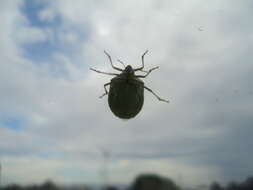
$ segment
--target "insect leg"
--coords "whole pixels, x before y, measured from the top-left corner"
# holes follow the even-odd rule
[[[144,88],[153,94],[159,101],[163,101],[169,103],[169,101],[161,98],[155,93],[150,89],[148,87],[144,86]]]
[[[152,71],[159,68],[159,66],[152,68],[151,69],[147,71],[142,71],[147,73],[144,75],[136,75],[136,77],[140,78],[144,78],[148,76]]]
[[[134,71],[142,70],[144,67],[144,57],[147,52],[148,54],[148,50],[146,50],[142,56],[142,66],[139,68],[134,69]]]
[[[104,87],[105,93],[100,96],[99,98],[101,98],[108,94],[108,92],[106,88],[106,86],[110,85],[111,83],[110,82],[105,84],[104,83]]]
[[[110,73],[101,71],[91,68],[89,69],[98,73],[110,75],[113,75],[118,76],[118,74],[114,73]]]
[[[114,66],[112,62],[111,56],[104,50],[104,52],[107,56],[109,59],[111,65],[114,69],[119,71],[123,71],[123,70],[119,68]]]

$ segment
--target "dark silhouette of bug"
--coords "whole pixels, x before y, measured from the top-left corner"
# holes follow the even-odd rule
[[[133,69],[131,65],[127,65],[126,68],[122,61],[116,60],[121,63],[126,69],[122,69],[114,66],[112,62],[111,56],[105,51],[104,52],[107,56],[113,69],[117,70],[121,72],[120,74],[105,72],[101,71],[91,68],[90,69],[98,73],[116,76],[108,83],[104,84],[105,93],[99,97],[101,98],[108,94],[108,103],[111,110],[117,117],[124,119],[129,119],[134,117],[141,111],[144,101],[144,88],[150,92],[160,101],[166,102],[168,103],[169,101],[161,98],[149,88],[145,86],[143,81],[139,78],[144,78],[148,76],[152,71],[159,68],[158,66],[151,69],[147,71],[144,71],[144,57],[148,50],[142,55],[142,66],[138,68]],[[145,72],[145,75],[135,75],[136,70],[137,71]],[[106,88],[109,84],[110,86],[109,93]]]

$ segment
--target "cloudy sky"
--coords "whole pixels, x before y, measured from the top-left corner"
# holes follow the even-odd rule
[[[11,0],[0,2],[0,80],[0,162],[2,166],[2,184],[15,183],[40,183],[49,178],[58,183],[68,184],[77,183],[103,183],[103,171],[107,168],[109,181],[117,183],[130,183],[138,173],[149,172],[157,173],[171,178],[181,185],[192,186],[200,184],[208,184],[213,181],[226,182],[233,180],[242,180],[253,173],[252,157],[253,111],[253,74],[253,50],[252,0],[215,0],[211,1],[195,0],[131,0],[127,1],[107,0],[103,1],[91,0]],[[141,65],[141,55],[147,48],[150,52],[145,56],[146,70],[155,66],[161,66],[145,79],[145,84],[161,96],[170,100],[169,104],[158,101],[153,95],[146,91],[143,109],[133,120],[122,120],[114,116],[109,109],[106,96],[102,99],[97,98],[103,93],[103,84],[110,81],[110,77],[93,72],[88,68],[92,67],[105,71],[113,71],[103,51],[107,50],[115,61],[119,59],[136,67]],[[107,162],[103,159],[106,151]]]

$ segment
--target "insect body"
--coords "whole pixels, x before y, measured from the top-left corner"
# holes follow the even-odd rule
[[[108,100],[109,106],[112,112],[117,116],[121,118],[127,119],[131,118],[135,116],[139,113],[142,108],[144,100],[144,84],[141,80],[137,78],[132,74],[130,73],[133,71],[132,66],[128,65],[125,70],[120,75],[115,77],[111,80],[109,94]]]
[[[162,99],[157,95],[150,89],[144,85],[144,82],[139,78],[144,78],[148,76],[150,72],[151,72],[159,67],[152,68],[148,71],[143,71],[144,65],[144,56],[148,51],[145,52],[142,56],[142,67],[134,69],[129,64],[124,70],[114,66],[111,59],[110,55],[105,51],[104,52],[108,57],[112,67],[116,70],[120,71],[120,74],[104,72],[96,70],[92,68],[90,69],[96,72],[109,75],[114,75],[110,82],[104,85],[105,92],[100,98],[108,94],[109,94],[108,99],[108,103],[111,110],[117,117],[124,119],[129,119],[134,117],[141,111],[144,101],[144,88],[150,92],[158,98],[158,100],[163,101],[168,103],[169,101]],[[141,71],[147,73],[144,75],[135,75],[135,71]],[[109,93],[106,88],[109,84],[110,86]],[[118,60],[118,61],[124,65],[122,61]]]

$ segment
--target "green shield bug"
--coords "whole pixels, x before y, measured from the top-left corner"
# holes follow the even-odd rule
[[[116,116],[122,119],[129,119],[134,117],[141,111],[144,101],[144,88],[150,92],[160,101],[166,102],[168,103],[169,101],[161,98],[149,88],[145,86],[143,81],[139,78],[144,78],[148,76],[152,71],[159,68],[158,66],[151,69],[147,71],[144,71],[144,57],[148,50],[142,55],[142,66],[134,69],[131,65],[127,65],[126,68],[122,61],[118,60],[125,68],[123,69],[117,67],[113,65],[112,60],[110,55],[105,51],[104,52],[107,56],[113,69],[122,72],[118,74],[100,71],[95,69],[91,68],[90,69],[98,73],[116,76],[108,83],[104,84],[105,93],[99,97],[101,98],[108,94],[108,103],[111,110]],[[136,70],[137,71],[145,72],[145,75],[135,75]],[[110,85],[109,93],[106,87]]]

